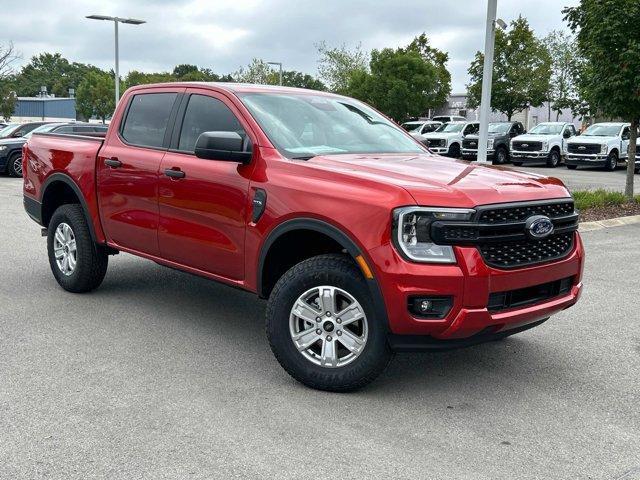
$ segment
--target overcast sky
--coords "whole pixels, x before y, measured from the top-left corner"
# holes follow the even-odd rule
[[[211,68],[217,73],[231,73],[255,57],[268,61],[282,61],[285,69],[296,69],[315,75],[317,71],[317,54],[314,45],[323,40],[329,45],[357,45],[360,41],[365,49],[405,46],[415,35],[425,31],[435,47],[449,52],[454,92],[465,92],[466,70],[476,50],[483,49],[486,8],[486,0],[199,0],[152,0],[148,1],[104,0],[99,1],[67,0],[48,1],[24,0],[10,2],[5,0],[0,8],[0,43],[12,40],[26,62],[32,55],[42,52],[59,52],[71,61],[89,63],[106,69],[113,68],[113,23],[83,19],[85,15],[100,14],[145,19],[148,23],[140,26],[120,25],[120,70],[123,75],[129,70],[166,71],[183,62]],[[561,12],[563,6],[576,4],[578,0],[498,0],[498,16],[508,22],[522,13],[540,36],[554,29],[566,29]]]

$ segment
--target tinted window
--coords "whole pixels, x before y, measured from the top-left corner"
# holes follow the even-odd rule
[[[162,147],[171,111],[177,95],[176,93],[156,93],[154,94],[145,94],[135,95],[132,100],[121,133],[123,138],[129,143],[141,146],[158,147]]]
[[[196,142],[201,133],[211,131],[231,131],[236,132],[244,136],[244,130],[235,116],[227,106],[221,101],[211,97],[200,95],[191,95],[185,113],[180,135],[178,149],[182,151],[194,152]]]
[[[55,133],[69,133],[73,132],[73,127],[71,126],[66,126],[62,127],[59,127],[55,129]]]

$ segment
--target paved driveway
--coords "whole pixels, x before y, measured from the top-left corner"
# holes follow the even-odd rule
[[[328,394],[307,389],[290,379],[273,359],[264,336],[264,303],[248,294],[126,255],[114,257],[102,288],[91,294],[75,295],[63,292],[52,279],[39,229],[23,214],[18,181],[0,177],[0,273],[0,479],[230,479],[328,478],[439,479],[626,479],[640,479],[640,315],[638,311],[640,248],[639,225],[584,233],[588,256],[583,301],[540,327],[502,342],[447,353],[398,355],[380,379],[363,391],[351,394]]]

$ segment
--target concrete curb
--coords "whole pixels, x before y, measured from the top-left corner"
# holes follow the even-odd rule
[[[634,224],[640,224],[640,215],[636,215],[634,216],[628,216],[609,219],[599,221],[587,222],[581,222],[579,225],[579,231],[584,232],[597,230]]]

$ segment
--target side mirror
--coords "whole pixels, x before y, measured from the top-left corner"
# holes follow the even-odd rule
[[[567,131],[566,130],[563,134],[563,136],[566,140],[566,138],[570,138],[571,136],[571,132]]]
[[[245,164],[249,163],[252,157],[252,152],[248,151],[243,151],[243,138],[236,132],[214,131],[204,132],[196,140],[195,153],[196,157],[204,159],[235,162]]]

